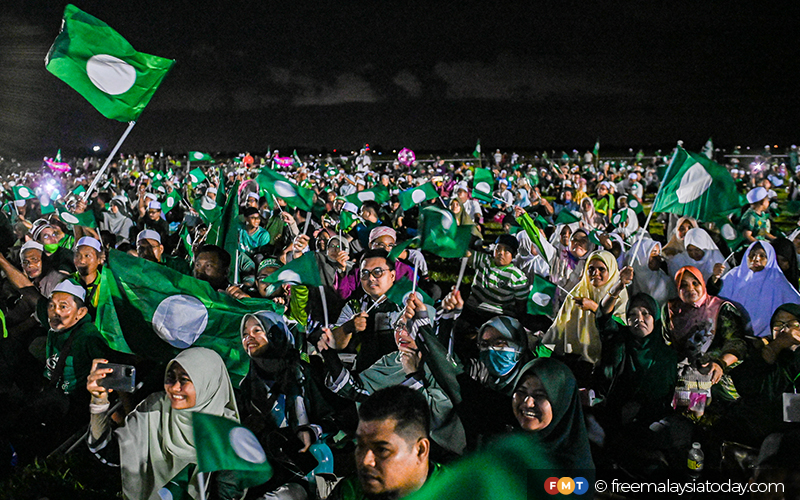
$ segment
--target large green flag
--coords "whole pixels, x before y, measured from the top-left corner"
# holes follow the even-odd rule
[[[401,192],[398,195],[401,206],[404,210],[408,210],[417,205],[426,201],[434,199],[439,196],[432,183],[428,182],[418,187],[408,189]]]
[[[420,248],[445,258],[460,258],[465,256],[471,239],[472,226],[468,225],[458,226],[452,213],[448,210],[432,206],[426,206],[420,212],[420,218],[418,230],[420,238]]]
[[[96,325],[112,349],[136,354],[161,362],[167,362],[183,349],[190,347],[206,347],[216,351],[224,359],[235,387],[247,373],[250,362],[242,347],[239,331],[242,315],[274,306],[271,302],[260,299],[235,300],[223,292],[213,290],[208,283],[183,274],[166,266],[111,249],[109,253],[108,263],[103,269],[100,283]]]
[[[266,453],[253,432],[235,421],[219,416],[195,412],[192,416],[192,424],[197,457],[198,471],[203,473],[218,471],[237,471],[236,478],[237,485],[241,488],[247,488],[265,483],[271,479],[273,470],[267,459]]]
[[[198,151],[190,151],[188,155],[188,161],[206,161],[213,162],[214,160],[212,156],[206,153]]]
[[[70,4],[65,7],[61,30],[45,58],[46,69],[76,90],[105,117],[125,122],[137,120],[175,61],[138,52],[118,33],[105,23]]]
[[[288,283],[296,285],[304,285],[316,287],[322,284],[319,270],[314,252],[309,251],[303,254],[301,257],[294,259],[271,274],[264,282],[268,284]]]
[[[473,186],[472,196],[485,202],[489,203],[493,200],[494,182],[494,177],[492,173],[489,169],[481,168],[476,168],[473,182]]]
[[[390,199],[390,192],[385,186],[379,186],[374,188],[361,191],[347,196],[342,199],[359,207],[366,201],[372,200],[379,204],[384,203]]]
[[[235,269],[237,265],[236,257],[239,246],[239,230],[241,226],[239,219],[239,212],[238,197],[236,194],[238,190],[238,181],[231,189],[231,196],[229,196],[220,216],[209,229],[206,240],[225,249],[231,255],[232,259],[230,267],[231,276],[234,276]]]
[[[554,316],[553,299],[555,296],[557,288],[554,284],[537,274],[535,274],[528,300],[527,307],[527,313],[535,315],[545,315],[550,317]]]
[[[192,184],[196,186],[208,178],[200,168],[196,168],[189,172],[189,179]]]
[[[262,168],[256,180],[261,188],[273,195],[284,200],[289,206],[306,211],[311,211],[313,205],[314,191],[299,186],[282,175],[268,168]]]
[[[731,213],[743,206],[746,202],[736,189],[735,182],[726,168],[708,159],[705,155],[688,152],[679,146],[672,162],[667,171],[666,176],[652,210],[656,212],[668,212],[690,217],[703,221],[711,221],[719,216]]]

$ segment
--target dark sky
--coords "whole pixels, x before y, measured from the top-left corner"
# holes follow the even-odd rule
[[[590,149],[598,136],[602,145],[633,147],[668,144],[682,138],[690,148],[699,149],[710,135],[718,145],[784,145],[797,140],[799,44],[796,14],[762,2],[528,2],[268,1],[234,2],[86,0],[74,4],[115,28],[139,51],[178,60],[123,147],[123,151],[263,151],[267,148],[358,148],[366,142],[386,148],[470,150],[479,136],[486,150],[497,147],[525,150],[560,146]],[[105,119],[78,94],[44,69],[43,59],[59,29],[64,3],[20,0],[0,12],[0,154],[32,159],[53,154],[59,147],[70,153],[97,144],[112,147],[126,125]]]

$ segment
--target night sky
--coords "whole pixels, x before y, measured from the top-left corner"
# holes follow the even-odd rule
[[[478,137],[486,151],[497,147],[529,151],[547,147],[590,149],[599,136],[602,147],[661,147],[680,139],[697,151],[710,135],[717,145],[787,145],[797,140],[798,112],[798,16],[762,2],[546,2],[500,2],[292,1],[226,2],[154,1],[74,1],[80,8],[111,25],[139,51],[178,60],[123,147],[123,151],[264,151],[269,146],[283,150],[356,149],[366,143],[388,149],[407,147],[420,151],[435,149],[471,152]],[[59,30],[64,3],[41,1],[17,1],[0,11],[0,155],[31,159],[54,155],[58,147],[71,155],[97,144],[110,149],[126,126],[104,118],[75,91],[45,70],[43,59]]]

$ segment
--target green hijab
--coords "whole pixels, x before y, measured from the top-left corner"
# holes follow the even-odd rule
[[[196,403],[194,407],[182,410],[173,409],[166,394],[162,392],[151,394],[126,418],[125,425],[116,431],[120,449],[120,464],[122,477],[123,497],[127,499],[145,499],[158,498],[158,491],[188,465],[197,463],[192,424],[192,415],[196,412],[225,417],[239,422],[239,416],[230,379],[224,363],[216,352],[205,348],[191,348],[183,351],[167,365],[167,373],[173,363],[179,363],[190,377],[196,391]],[[195,473],[189,483],[189,493],[192,498],[200,498]]]
[[[527,433],[534,446],[530,453],[541,453],[560,468],[569,469],[595,469],[592,457],[583,415],[576,379],[567,366],[554,358],[537,358],[523,365],[513,387],[519,386],[525,375],[532,374],[539,378],[548,396],[553,415],[551,423],[545,428],[536,432]]]

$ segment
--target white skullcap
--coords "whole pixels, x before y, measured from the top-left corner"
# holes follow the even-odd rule
[[[257,200],[259,199],[259,195],[258,194],[254,192],[249,192],[247,196],[249,198],[253,198]]]
[[[206,194],[217,194],[218,190],[217,189],[213,187],[209,187],[206,191]]]
[[[44,248],[43,245],[33,240],[31,240],[26,242],[21,246],[20,251],[20,259],[22,259],[24,252],[31,249],[39,250],[40,252],[44,252]]]
[[[74,283],[68,279],[61,282],[53,288],[50,298],[57,292],[62,292],[70,294],[84,301],[85,300],[86,292],[84,288]]]
[[[161,210],[161,203],[157,201],[151,201],[148,205],[148,209],[152,209]]]
[[[746,196],[748,202],[752,204],[760,201],[767,197],[768,194],[766,189],[762,187],[756,187],[748,192]]]
[[[156,231],[147,229],[140,232],[137,237],[137,243],[144,239],[148,239],[156,241],[160,244],[162,244],[160,234]]]
[[[15,200],[14,203],[17,207],[21,207],[26,205],[26,200]]]
[[[102,253],[102,246],[99,240],[95,238],[86,236],[79,239],[75,247],[76,249],[81,246],[88,246],[94,249],[98,252]]]

